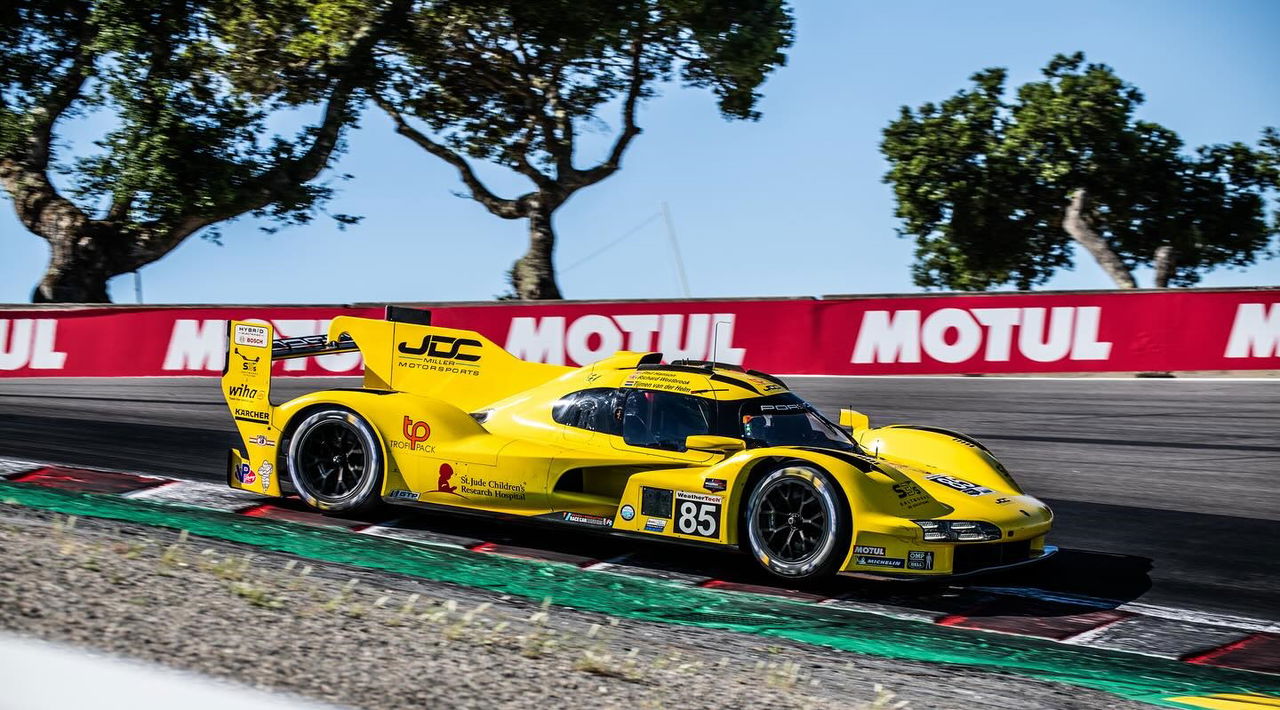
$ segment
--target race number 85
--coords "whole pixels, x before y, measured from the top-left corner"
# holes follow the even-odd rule
[[[691,500],[678,500],[676,526],[676,530],[681,534],[715,538],[719,538],[721,504],[717,503],[702,502]]]

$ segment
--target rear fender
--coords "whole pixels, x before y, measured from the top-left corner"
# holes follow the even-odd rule
[[[496,463],[495,451],[470,444],[479,436],[489,437],[482,426],[466,413],[451,405],[431,398],[382,390],[324,390],[301,396],[276,408],[274,418],[282,431],[278,463],[281,471],[285,471],[289,440],[293,431],[309,413],[323,407],[341,407],[354,411],[370,423],[380,441],[386,466],[381,494],[385,496],[396,490],[425,490],[428,471],[434,476],[439,463],[431,464],[436,459],[490,466]],[[429,487],[435,488],[434,479]]]

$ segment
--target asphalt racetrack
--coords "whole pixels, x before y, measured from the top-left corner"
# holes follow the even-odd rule
[[[1064,551],[1036,568],[963,582],[968,585],[999,584],[1280,621],[1280,380],[933,378],[794,378],[789,382],[797,392],[834,416],[837,407],[851,405],[872,415],[872,424],[925,423],[965,431],[983,441],[1005,462],[1028,492],[1049,502],[1058,518],[1050,541]],[[151,473],[197,480],[220,481],[234,430],[215,378],[95,379],[0,379],[0,457]],[[634,545],[602,536],[565,535],[528,526],[505,524],[521,544],[552,547]],[[276,378],[271,395],[278,402],[307,391],[351,383],[338,379],[312,380]],[[714,552],[715,560],[698,559],[695,563],[724,565],[755,582],[749,559]],[[446,530],[498,525],[492,521],[450,517],[430,522]],[[667,556],[713,554],[663,546]]]

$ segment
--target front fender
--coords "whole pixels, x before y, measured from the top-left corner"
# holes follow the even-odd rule
[[[929,472],[952,474],[981,485],[1023,496],[1023,491],[1006,469],[985,446],[964,434],[944,429],[903,425],[891,425],[874,429],[865,429],[857,432],[857,440],[869,453],[891,464],[898,463]]]

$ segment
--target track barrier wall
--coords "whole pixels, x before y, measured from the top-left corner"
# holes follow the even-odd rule
[[[713,359],[779,374],[871,375],[1002,374],[1280,370],[1280,288],[891,296],[776,299],[453,304],[415,304],[431,310],[434,325],[479,331],[523,359],[562,364],[587,364],[619,350],[662,351],[668,359]],[[225,353],[225,322],[232,318],[269,320],[282,338],[325,332],[331,319],[339,314],[382,317],[383,303],[348,306],[0,306],[0,377],[75,376],[210,376],[220,374]],[[359,375],[358,352],[275,363],[276,375]]]

